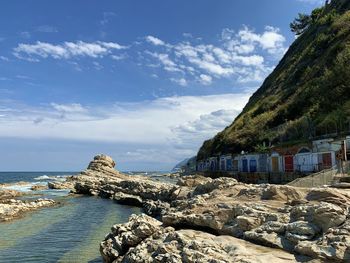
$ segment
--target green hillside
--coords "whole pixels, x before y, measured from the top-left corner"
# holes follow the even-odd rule
[[[333,0],[329,5],[314,10],[309,17],[307,28],[295,41],[273,72],[266,79],[263,84],[252,96],[240,115],[234,121],[231,125],[218,134],[212,139],[205,142],[199,151],[197,159],[201,159],[218,154],[239,152],[243,150],[248,151],[263,151],[263,145],[275,145],[306,140],[326,134],[340,133],[349,129],[350,107],[350,0]]]

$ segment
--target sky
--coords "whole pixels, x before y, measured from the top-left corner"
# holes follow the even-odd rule
[[[202,143],[230,124],[243,108],[251,95],[275,67],[295,38],[289,28],[289,23],[300,13],[309,13],[323,2],[318,0],[152,0],[145,1],[137,0],[74,0],[48,1],[44,0],[2,1],[0,14],[0,171],[77,171],[85,168],[95,154],[104,153],[114,157],[118,170],[168,170],[185,158],[195,155]]]

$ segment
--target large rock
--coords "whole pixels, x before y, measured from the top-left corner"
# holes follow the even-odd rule
[[[116,163],[115,162],[111,157],[103,154],[99,154],[94,157],[94,158],[89,164],[86,170],[82,172],[81,171],[81,175],[93,176],[100,177],[112,176],[113,177],[124,177],[124,175],[120,174],[115,168]]]
[[[141,197],[129,194],[121,193],[123,192],[119,192],[114,194],[113,199],[114,200],[118,203],[121,204],[134,206],[141,207],[143,202],[142,198]]]
[[[300,220],[305,221],[312,223],[321,229],[325,232],[331,227],[335,227],[340,225],[345,222],[347,214],[347,210],[346,210],[339,206],[333,204],[331,203],[322,202],[315,204],[311,204],[301,205],[294,207],[291,211],[291,220],[296,221]]]
[[[52,182],[48,182],[47,186],[46,188],[59,190],[74,189],[74,187],[75,183],[70,181],[60,182],[62,181],[54,181]]]
[[[223,178],[214,179],[214,180],[205,181],[202,183],[198,184],[195,188],[193,192],[194,195],[199,195],[209,193],[215,190],[222,189],[226,187],[230,187],[235,185],[238,183],[236,179],[231,178],[227,178],[223,177]]]
[[[148,216],[141,214],[143,215],[133,215],[129,218],[129,222],[125,224],[119,224],[112,227],[112,232],[106,236],[105,240],[100,244],[100,251],[104,261],[108,263],[113,261],[120,257],[124,256],[128,251],[131,247],[135,247],[137,245],[142,241],[150,236],[160,229],[161,222]]]
[[[115,168],[116,163],[115,162],[111,157],[106,155],[101,154],[96,156],[95,156],[93,161],[91,161],[88,167],[88,169],[95,170],[99,170],[103,167]]]
[[[114,226],[111,232],[101,244],[101,253],[105,262],[126,262],[130,263],[151,262],[169,262],[178,263],[185,262],[189,263],[206,262],[220,263],[237,262],[245,263],[268,262],[296,262],[295,256],[291,254],[281,251],[250,244],[248,242],[228,236],[215,236],[201,231],[189,230],[180,230],[176,231],[171,227],[163,227],[160,222],[144,215],[131,217],[128,223]]]
[[[53,200],[49,199],[37,199],[33,201],[25,201],[13,199],[9,199],[5,200],[4,199],[0,201],[0,221],[8,221],[21,216],[25,213],[31,211],[36,210],[43,207],[47,207],[55,204],[57,203]]]
[[[316,258],[322,259],[328,261],[346,262],[350,262],[350,220],[347,220],[346,222],[338,227],[334,227],[329,229],[322,237],[316,240],[312,241],[307,241],[299,242],[295,248],[295,251],[301,254]]]

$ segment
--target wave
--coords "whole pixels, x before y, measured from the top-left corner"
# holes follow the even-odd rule
[[[19,191],[20,192],[30,192],[31,190],[32,185],[33,187],[33,183],[29,183],[27,184],[17,184],[7,185],[1,188],[3,188],[3,189]]]
[[[50,178],[50,177],[46,175],[44,175],[34,178],[34,180],[52,180],[52,178]]]
[[[39,176],[33,179],[36,180],[63,180],[67,177],[71,175],[59,175],[55,176],[41,175],[43,176]]]

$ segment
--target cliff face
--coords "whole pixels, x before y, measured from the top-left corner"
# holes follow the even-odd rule
[[[231,125],[211,139],[205,142],[199,151],[197,159],[201,159],[218,154],[258,150],[265,142],[265,145],[304,140],[326,134],[337,133],[349,130],[350,106],[350,0],[333,0],[329,5],[314,10],[310,18],[310,24],[304,33],[296,39],[276,68],[266,79],[263,84],[252,96],[240,115],[234,121]]]

